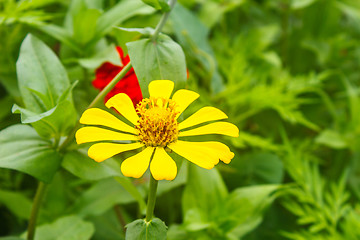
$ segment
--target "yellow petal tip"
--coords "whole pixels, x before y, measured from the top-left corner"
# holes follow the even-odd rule
[[[169,99],[172,92],[174,88],[174,82],[170,80],[154,80],[150,82],[148,87],[149,93],[151,97],[162,97],[166,99]]]

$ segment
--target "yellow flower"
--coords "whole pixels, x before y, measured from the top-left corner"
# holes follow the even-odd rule
[[[215,122],[189,129],[188,128],[211,121],[226,119],[227,115],[215,107],[203,107],[185,120],[179,123],[177,120],[181,113],[195,100],[199,97],[198,93],[183,89],[176,91],[170,99],[174,86],[174,82],[167,80],[155,80],[148,85],[150,98],[145,98],[134,108],[132,101],[126,94],[121,93],[114,96],[105,103],[106,107],[115,109],[135,126],[130,126],[106,111],[96,108],[92,108],[85,111],[80,119],[80,124],[95,125],[106,127],[88,126],[79,129],[76,134],[76,140],[78,144],[92,142],[105,141],[109,142],[96,143],[89,148],[88,155],[96,161],[101,162],[119,153],[140,148],[144,149],[135,155],[128,158],[122,162],[121,171],[125,176],[139,178],[144,174],[150,163],[150,170],[153,177],[157,180],[173,180],[177,174],[177,167],[175,162],[168,154],[165,149],[169,149],[199,166],[208,169],[213,168],[220,160],[228,164],[234,155],[226,145],[217,141],[205,142],[191,142],[179,140],[183,137],[208,134],[219,134],[238,137],[239,131],[235,125],[227,122]]]

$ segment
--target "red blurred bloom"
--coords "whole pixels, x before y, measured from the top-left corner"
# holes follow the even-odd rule
[[[132,67],[127,73],[115,86],[105,97],[105,102],[110,98],[115,95],[119,93],[124,93],[128,95],[132,99],[134,106],[143,99],[142,94],[137,77]],[[98,68],[97,68],[95,73],[96,77],[92,82],[94,87],[100,90],[104,89],[111,81],[123,68],[123,67],[115,65],[109,62],[105,62]],[[121,47],[116,47],[117,52],[118,52],[123,65],[124,66],[128,64],[130,60],[128,54],[125,58]]]

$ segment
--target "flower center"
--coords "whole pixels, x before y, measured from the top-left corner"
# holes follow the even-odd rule
[[[140,141],[147,146],[156,147],[160,146],[164,147],[170,143],[175,142],[178,136],[178,123],[176,119],[177,112],[175,110],[176,106],[175,102],[169,99],[149,97],[151,99],[147,98],[143,99],[136,107],[136,111],[140,116],[138,123],[135,127],[138,131],[138,136]]]

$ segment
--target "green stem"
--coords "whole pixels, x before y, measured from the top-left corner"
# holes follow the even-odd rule
[[[42,200],[44,196],[45,191],[48,185],[40,181],[35,195],[33,204],[30,217],[28,228],[27,240],[33,240],[35,235],[36,228],[36,224],[37,218],[41,204]]]
[[[115,205],[114,208],[115,213],[122,228],[124,233],[126,232],[126,222],[122,213],[122,210],[120,205]]]
[[[146,222],[150,222],[152,220],[153,216],[153,214],[155,206],[156,198],[156,194],[158,183],[158,181],[154,179],[152,175],[150,173],[150,183],[148,199],[146,215]]]
[[[130,61],[128,64],[123,67],[123,68],[111,81],[95,98],[90,104],[87,108],[88,109],[93,107],[106,96],[107,93],[111,91],[111,90],[126,74],[131,68],[132,66]],[[59,147],[59,151],[63,151],[72,141],[75,135],[75,133],[78,128],[80,124],[78,120],[76,124],[70,133],[64,141]]]
[[[95,98],[90,104],[88,107],[88,108],[92,108],[94,106],[105,97],[107,93],[111,91],[114,87],[126,74],[131,68],[132,66],[130,61],[128,64],[123,67],[123,68],[111,81]]]
[[[178,0],[170,0],[169,3],[170,7],[170,11],[166,12],[161,18],[157,26],[156,27],[154,32],[151,38],[152,41],[155,42],[158,36],[166,22],[169,16],[172,9],[175,5],[177,1]]]

